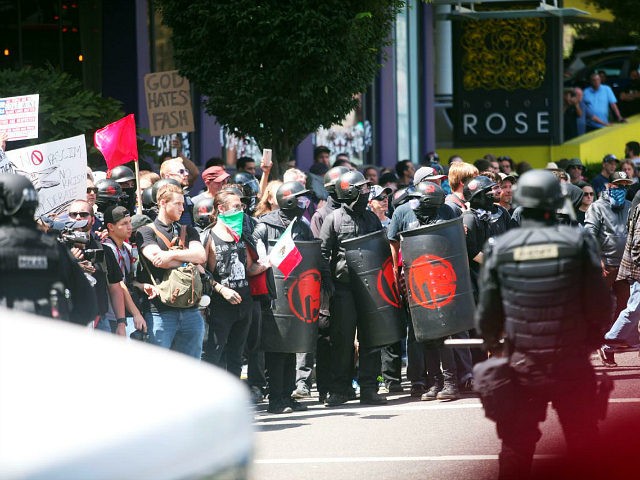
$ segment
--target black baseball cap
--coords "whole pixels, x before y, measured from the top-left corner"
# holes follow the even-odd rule
[[[131,216],[129,212],[124,206],[110,206],[105,210],[104,215],[104,223],[106,224],[110,223],[115,224],[126,217]]]

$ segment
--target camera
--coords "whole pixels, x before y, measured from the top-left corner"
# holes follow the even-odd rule
[[[84,249],[83,254],[86,260],[87,260],[94,264],[98,263],[102,263],[104,260],[104,249]]]
[[[87,245],[90,240],[90,236],[89,232],[84,232],[66,229],[59,234],[58,240],[70,247],[72,247],[78,244]]]
[[[141,341],[143,342],[147,342],[149,338],[149,334],[146,332],[139,330],[135,330],[130,334],[130,338],[133,340]]]

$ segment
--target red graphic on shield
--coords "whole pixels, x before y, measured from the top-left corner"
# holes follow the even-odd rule
[[[411,263],[408,281],[412,299],[421,306],[428,309],[434,309],[445,306],[452,301],[456,291],[456,286],[457,276],[450,262],[442,258],[432,255],[422,255]]]
[[[395,281],[393,262],[390,256],[383,264],[377,278],[377,288],[378,292],[384,300],[387,303],[397,308],[400,308],[400,296]]]
[[[316,269],[309,269],[302,273],[291,285],[287,295],[290,311],[300,320],[305,323],[314,323],[319,319],[321,279],[320,272]]]

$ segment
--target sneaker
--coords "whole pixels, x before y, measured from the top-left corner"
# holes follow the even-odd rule
[[[450,401],[455,400],[459,398],[458,389],[453,385],[445,385],[444,388],[437,393],[437,399],[443,401]]]
[[[341,405],[349,401],[351,399],[346,395],[338,393],[331,393],[327,399],[325,403],[325,406],[329,407],[333,407]]]
[[[421,398],[422,396],[427,390],[426,386],[422,384],[412,384],[410,390],[410,396],[416,398]]]
[[[283,414],[292,413],[293,411],[292,407],[285,405],[281,403],[278,403],[273,405],[269,405],[268,409],[266,410],[270,413],[275,414]]]
[[[292,393],[291,397],[295,399],[305,398],[309,398],[311,395],[310,391],[308,387],[305,383],[301,383],[297,385],[297,387]]]
[[[360,398],[360,404],[371,405],[382,405],[387,404],[387,398],[375,392],[367,392],[365,393],[361,393]]]
[[[428,389],[425,393],[421,395],[420,399],[423,401],[429,401],[436,400],[437,397],[439,392],[442,388],[442,386],[438,385],[434,385]]]
[[[291,399],[289,403],[289,407],[295,412],[305,411],[309,410],[307,406],[293,399]]]
[[[378,384],[378,393],[381,394],[385,394],[389,393],[389,389],[388,388],[384,382]]]
[[[250,393],[251,399],[254,404],[258,404],[264,400],[264,396],[262,391],[260,387],[256,386],[251,386],[250,389]]]
[[[617,367],[617,363],[615,362],[614,353],[604,349],[603,347],[602,347],[598,349],[598,354],[604,366],[609,367]]]
[[[399,383],[391,383],[387,385],[387,388],[388,392],[393,393],[400,393],[404,391],[403,386]]]

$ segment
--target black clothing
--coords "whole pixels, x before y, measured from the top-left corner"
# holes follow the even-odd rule
[[[71,308],[67,317],[71,322],[85,325],[94,320],[98,312],[95,293],[83,272],[66,247],[58,242],[55,238],[38,231],[33,222],[22,221],[0,225],[0,305],[50,317],[51,313],[51,291],[54,287],[60,302],[64,302],[64,290],[68,288],[71,298]],[[60,305],[60,310],[65,310],[64,306]]]
[[[473,260],[482,250],[486,242],[491,236],[490,213],[485,211],[481,213],[474,209],[471,209],[463,213],[463,221],[466,232],[466,241],[467,253],[469,262],[471,279],[474,292],[474,296],[477,301],[478,283],[478,278],[480,270],[480,264]]]
[[[577,122],[579,118],[576,106],[575,105],[571,105],[566,108],[563,113],[564,133],[564,140],[567,141],[578,136],[578,124]]]
[[[345,240],[365,235],[383,229],[380,221],[372,211],[365,211],[360,215],[352,211],[347,206],[343,206],[328,215],[323,224],[319,237],[322,242],[321,248],[323,257],[329,264],[332,277],[335,282],[347,285],[350,283],[350,275],[346,265],[345,250],[340,243]]]
[[[102,316],[109,311],[109,298],[108,285],[118,283],[123,280],[123,276],[115,256],[112,250],[108,248],[104,248],[95,233],[91,233],[90,240],[85,249],[100,250],[104,250],[104,261],[99,263],[93,262],[92,263],[96,270],[92,275],[96,281],[94,288],[98,307],[98,314]]]
[[[330,311],[331,318],[329,327],[331,343],[331,358],[333,379],[330,388],[331,394],[346,395],[350,393],[353,370],[354,348],[353,344],[357,327],[364,319],[360,318],[355,306],[357,301],[350,287],[350,273],[346,265],[345,250],[342,245],[343,241],[381,230],[382,226],[376,215],[370,211],[364,211],[360,215],[345,205],[327,215],[320,233],[322,255],[329,265],[336,288],[331,300]],[[367,348],[361,346],[359,350],[359,381],[362,395],[377,393],[378,385],[377,378],[381,370],[381,361],[380,348]]]
[[[142,283],[153,283],[149,271],[153,275],[156,283],[162,282],[165,273],[167,269],[156,267],[144,256],[143,251],[148,245],[158,245],[162,251],[169,251],[162,238],[157,238],[155,232],[149,225],[145,225],[136,231],[136,243],[138,247],[141,267],[138,270],[138,280]],[[176,222],[169,225],[165,224],[156,218],[153,224],[170,242],[176,237],[180,236],[180,224]],[[174,310],[175,308],[162,303],[158,296],[150,300],[145,300],[142,310],[147,311],[158,312],[164,310]],[[193,227],[187,226],[185,242],[186,248],[191,241],[200,241],[198,233]],[[146,299],[146,295],[141,296]]]
[[[213,279],[218,283],[236,291],[244,298],[245,294],[250,297],[250,291],[248,279],[246,272],[247,258],[247,252],[245,243],[242,239],[237,242],[233,241],[226,241],[221,239],[211,230],[209,234],[215,254],[216,265],[212,273]],[[220,304],[225,305],[229,303],[220,295],[215,295],[213,300],[215,305]]]
[[[479,302],[475,317],[477,329],[490,347],[495,348],[503,332],[506,338],[510,366],[514,374],[514,392],[508,403],[517,414],[505,415],[497,420],[497,432],[502,441],[500,460],[500,478],[522,478],[528,475],[536,443],[540,436],[538,423],[544,420],[548,401],[552,401],[562,424],[570,454],[584,454],[587,448],[597,444],[596,380],[590,358],[591,351],[600,346],[611,312],[611,299],[603,281],[598,248],[592,236],[582,229],[568,226],[549,226],[523,217],[520,229],[514,229],[488,243],[484,251],[484,263],[481,273]]]

